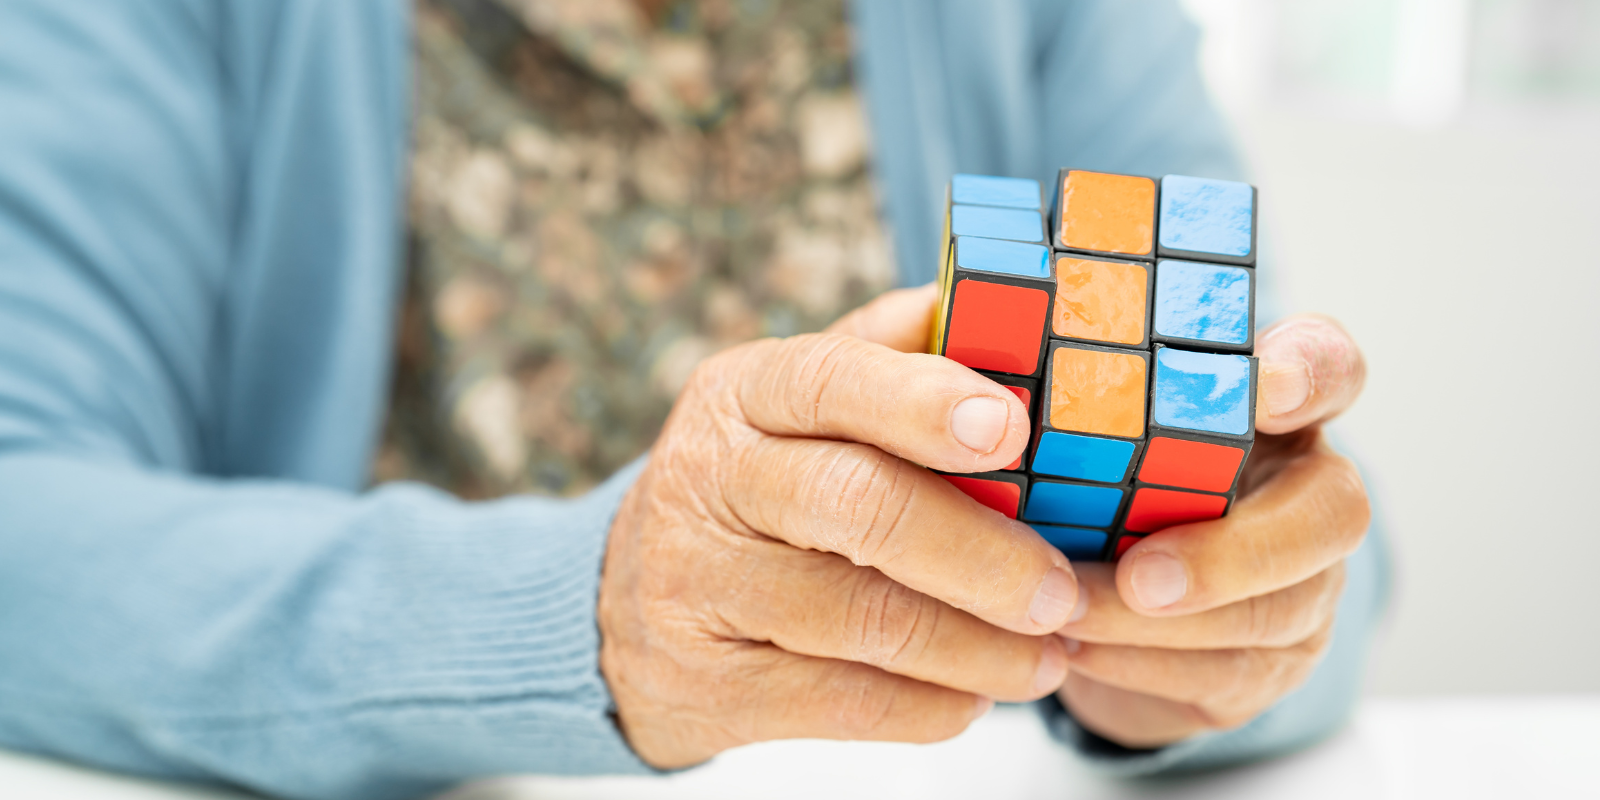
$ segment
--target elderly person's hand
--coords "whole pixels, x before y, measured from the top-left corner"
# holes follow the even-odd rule
[[[1026,526],[990,511],[920,465],[962,473],[1003,468],[1022,453],[1030,432],[1025,409],[1010,391],[945,358],[923,354],[935,293],[926,288],[891,293],[841,320],[830,333],[754,342],[722,353],[701,365],[680,397],[640,479],[627,495],[611,531],[600,593],[601,667],[615,698],[620,725],[637,754],[658,768],[690,765],[743,742],[795,737],[932,741],[955,735],[998,700],[1019,701],[1050,695],[1067,675],[1066,641],[1050,634],[1069,622],[1079,593],[1069,561]]]
[[[1340,325],[1326,318],[1303,316],[1288,319],[1261,332],[1256,349],[1261,360],[1256,443],[1245,468],[1238,500],[1225,519],[1174,527],[1151,535],[1128,550],[1119,563],[1077,565],[1088,613],[1063,629],[1071,654],[1071,674],[1058,695],[1081,725],[1130,748],[1164,745],[1204,730],[1244,724],[1305,680],[1326,650],[1343,585],[1343,560],[1358,547],[1369,525],[1369,505],[1362,481],[1351,462],[1330,450],[1319,426],[1348,407],[1361,391],[1366,369],[1359,349]]]

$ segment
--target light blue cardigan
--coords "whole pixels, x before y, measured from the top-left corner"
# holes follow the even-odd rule
[[[406,0],[10,0],[0,5],[0,745],[146,774],[231,782],[290,797],[349,799],[416,796],[477,775],[645,771],[615,729],[596,659],[595,600],[605,529],[637,466],[578,501],[521,498],[470,504],[413,484],[363,490],[384,404],[401,261],[409,54]],[[906,283],[932,277],[942,187],[953,170],[1047,178],[1059,165],[1234,177],[1239,171],[1194,71],[1195,33],[1169,0],[1077,0],[1073,2],[874,0],[855,8],[879,176]],[[1145,754],[1107,753],[1052,707],[1056,730],[1110,768],[1132,773],[1218,764],[1276,753],[1322,736],[1349,713],[1385,582],[1377,546],[1355,558],[1333,652],[1309,685],[1245,728]]]

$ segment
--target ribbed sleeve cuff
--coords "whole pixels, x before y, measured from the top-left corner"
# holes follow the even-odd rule
[[[376,490],[347,524],[357,529],[317,560],[324,566],[285,588],[278,605],[293,597],[285,618],[306,627],[291,636],[295,685],[284,687],[282,712],[175,721],[169,728],[191,760],[195,740],[204,740],[202,769],[214,763],[258,788],[297,797],[385,798],[426,796],[468,779],[515,773],[582,774],[651,772],[620,736],[609,691],[599,671],[596,607],[607,532],[624,495],[644,466],[641,459],[580,500],[527,498],[468,504],[422,486],[403,484]],[[287,786],[275,763],[295,763],[298,774]],[[239,765],[258,765],[260,783],[239,774]]]

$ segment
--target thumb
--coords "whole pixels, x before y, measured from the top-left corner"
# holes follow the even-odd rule
[[[1341,413],[1354,403],[1365,385],[1366,367],[1362,353],[1348,332],[1333,319],[1319,315],[1295,315],[1272,325],[1258,336],[1256,348],[1260,363],[1260,371],[1256,422],[1258,431],[1268,434],[1288,433],[1329,419]]]

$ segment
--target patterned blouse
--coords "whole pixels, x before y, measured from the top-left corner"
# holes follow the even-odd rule
[[[697,363],[717,350],[754,338],[814,330],[890,285],[894,266],[870,184],[866,122],[854,86],[844,0],[420,0],[416,16],[415,137],[410,198],[409,287],[398,340],[398,373],[375,479],[417,478],[473,499],[521,491],[580,494],[644,451],[656,436],[677,392]]]

